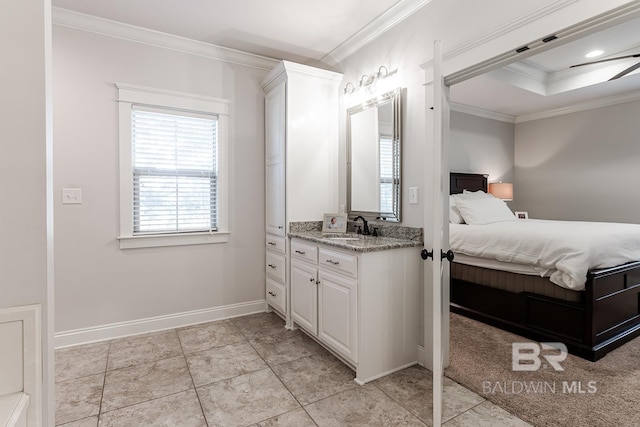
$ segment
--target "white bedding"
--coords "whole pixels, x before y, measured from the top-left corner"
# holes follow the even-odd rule
[[[553,283],[572,290],[584,290],[587,271],[591,269],[611,267],[640,259],[640,224],[534,220],[522,220],[502,221],[484,225],[450,224],[450,247],[455,253],[532,266],[542,276],[549,276]]]
[[[493,259],[469,256],[459,252],[455,254],[455,261],[456,263],[489,269],[502,271],[525,275],[529,275],[540,276],[540,271],[533,266],[529,265],[503,262]]]

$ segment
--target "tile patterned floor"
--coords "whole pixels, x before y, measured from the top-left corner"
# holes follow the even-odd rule
[[[425,369],[415,366],[359,387],[354,381],[354,373],[302,332],[284,330],[284,322],[271,312],[99,343],[56,350],[56,425],[68,427],[116,427],[161,426],[192,427],[233,426],[431,426],[431,375]],[[445,404],[443,409],[445,426],[529,426],[522,421],[452,381],[445,378]]]

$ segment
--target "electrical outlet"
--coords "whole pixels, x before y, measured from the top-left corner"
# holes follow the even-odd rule
[[[62,204],[82,204],[82,188],[62,188]]]
[[[409,190],[409,204],[418,204],[418,187],[410,187]]]

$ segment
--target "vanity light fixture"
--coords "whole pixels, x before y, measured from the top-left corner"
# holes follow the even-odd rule
[[[345,87],[344,90],[344,94],[351,93],[355,92],[356,89],[352,82],[348,82]]]
[[[343,92],[345,94],[353,94],[361,89],[368,88],[379,80],[386,78],[396,73],[397,70],[390,71],[384,66],[380,66],[377,72],[369,75],[362,75],[359,80],[356,87],[352,82],[348,82],[345,86]]]

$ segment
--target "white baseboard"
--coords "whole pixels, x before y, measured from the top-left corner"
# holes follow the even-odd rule
[[[354,380],[358,385],[362,386],[368,383],[383,377],[394,373],[418,364],[417,361],[413,361],[404,365],[386,371],[375,375],[370,377],[363,380],[356,377]]]
[[[30,396],[23,392],[19,392],[6,395],[0,396],[0,425],[7,427],[28,427],[27,420],[27,414],[30,403]],[[36,425],[33,421],[31,425]]]
[[[266,299],[250,302],[211,308],[129,321],[67,331],[55,333],[55,348],[61,348],[141,334],[187,326],[195,324],[237,317],[266,311],[267,307]]]
[[[418,357],[417,355],[418,364],[421,366],[426,367],[425,365],[426,361],[425,357],[425,351],[424,346],[420,345],[418,345]]]

